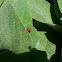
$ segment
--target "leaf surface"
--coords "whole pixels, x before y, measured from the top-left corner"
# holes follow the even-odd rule
[[[44,23],[51,27],[55,30],[61,35],[62,35],[62,26],[55,24],[54,23],[52,19],[51,12],[52,8],[51,10],[51,7],[54,7],[46,1],[44,0],[29,0],[29,5],[31,9],[32,18],[42,23]],[[54,20],[57,21],[59,20]],[[54,14],[53,16],[55,16]],[[34,9],[33,10],[33,8],[34,8]]]
[[[0,30],[1,28],[0,33],[0,43],[1,49],[7,49],[14,52],[15,53],[21,53],[29,51],[28,47],[31,46],[33,48],[35,48],[42,51],[46,51],[47,53],[48,59],[50,59],[50,58],[55,52],[56,46],[52,43],[51,43],[45,34],[46,33],[41,31],[41,33],[38,32],[35,28],[32,23],[32,18],[37,20],[50,26],[51,27],[52,27],[58,31],[58,32],[62,33],[60,28],[62,28],[62,26],[61,26],[54,24],[51,18],[50,9],[50,3],[49,5],[46,1],[40,0],[28,0],[30,1],[26,0],[10,0],[10,2],[8,1],[7,0],[1,8],[0,11]],[[31,32],[30,33],[25,30],[28,28],[30,28]],[[41,27],[42,29],[42,26]]]
[[[2,5],[2,7],[0,13],[0,30],[1,28],[0,33],[0,42],[2,46],[1,45],[2,49],[10,49],[8,50],[12,51],[16,53],[19,53],[27,51],[29,51],[28,47],[31,45],[31,41],[32,41],[28,33],[25,28],[16,14],[13,8],[9,2],[8,0],[3,7]]]

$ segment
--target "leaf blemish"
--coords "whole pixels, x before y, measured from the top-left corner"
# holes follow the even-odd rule
[[[28,49],[31,49],[31,46],[28,46]]]
[[[1,4],[0,3],[0,7],[3,5],[4,1],[5,0],[3,0]]]

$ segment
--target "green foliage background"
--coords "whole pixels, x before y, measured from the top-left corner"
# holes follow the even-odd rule
[[[50,0],[52,1],[46,0],[0,0],[0,60],[1,58],[0,62],[62,62],[62,50],[61,52],[62,46],[62,0]],[[25,29],[30,28],[31,32],[30,33]]]

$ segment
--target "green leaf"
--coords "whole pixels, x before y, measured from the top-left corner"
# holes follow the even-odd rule
[[[55,24],[53,22],[51,14],[51,6],[54,7],[46,1],[44,0],[29,0],[29,5],[31,9],[32,18],[42,23],[44,23],[51,27],[55,30],[61,35],[62,35],[62,26]],[[34,9],[33,10],[33,8],[34,8]],[[55,18],[55,15],[54,16]],[[57,20],[56,19],[56,21],[57,21]],[[57,30],[57,28],[58,28],[58,29]]]
[[[59,9],[61,13],[61,18],[60,16],[61,23],[62,25],[62,0],[57,0],[57,1],[59,8]]]
[[[51,57],[54,58],[53,60],[55,59],[55,57],[52,57],[55,56],[57,54],[55,53],[56,52],[55,50],[56,50],[56,45],[59,49],[61,45],[61,42],[60,42],[61,40],[58,34],[56,33],[57,32],[50,28],[49,26],[46,25],[47,25],[39,22],[34,21],[34,26],[40,31],[38,31],[40,34],[41,35],[41,39],[38,41],[38,43],[36,44],[36,47],[38,50],[41,50],[41,51],[46,51],[48,59],[50,59]],[[57,53],[59,53],[59,50],[57,51]],[[59,56],[58,54],[57,55]],[[56,59],[57,59],[57,56]],[[38,28],[39,27],[39,28]],[[53,54],[54,54],[54,55]],[[53,55],[53,56],[52,55]]]
[[[62,14],[62,0],[57,0],[59,7],[59,8]]]
[[[1,37],[0,35],[1,39],[1,44],[3,45],[3,49],[9,49],[15,52],[16,53],[27,52],[29,46],[31,46],[33,49],[35,47],[36,43],[40,38],[40,36],[36,29],[33,27],[32,22],[32,18],[31,17],[28,9],[27,8],[26,12],[24,8],[22,12],[20,13],[22,13],[21,16],[20,20],[19,18],[16,13],[16,12],[13,8],[10,3],[7,2],[3,5],[5,6],[2,6],[0,14],[1,24],[0,22],[1,26],[0,24],[1,32],[0,30]],[[31,31],[30,34],[25,30],[28,28],[30,28]],[[2,30],[2,25],[4,27]],[[2,32],[5,31],[4,33]]]
[[[21,21],[25,26],[25,28],[28,23],[32,23],[32,20],[29,7],[27,1],[28,0],[20,0],[22,1],[18,0],[10,0],[10,1],[14,8],[18,16]],[[15,7],[15,5],[16,5],[16,6]]]
[[[30,3],[29,2],[30,0],[28,1],[28,0],[25,1],[25,0],[22,0],[20,1],[21,0],[15,1],[15,0],[10,0],[11,3],[14,8],[19,18],[20,18],[20,20],[22,20],[22,22],[26,28],[30,28],[31,29],[30,36],[31,36],[32,40],[35,40],[32,43],[33,48],[35,46],[35,48],[37,48],[39,50],[48,52],[45,49],[45,46],[44,45],[42,46],[42,43],[40,45],[36,46],[40,40],[41,39],[41,41],[43,41],[41,38],[38,32],[37,32],[37,30],[35,30],[35,28],[33,27],[33,25],[32,25],[32,20],[31,19],[34,18],[32,16],[33,16],[32,14],[35,14],[31,12],[31,7],[30,7]],[[54,47],[53,49],[53,52],[52,53],[48,53],[48,55],[49,57],[48,57],[50,59],[51,56],[55,53],[55,46],[52,45],[52,47]],[[42,32],[41,36],[46,35]],[[44,21],[43,16],[41,20],[43,20]],[[45,23],[48,23],[48,21],[45,21]],[[32,7],[33,8],[35,9],[34,7],[36,7],[34,6],[34,7]],[[52,54],[49,56],[49,54]],[[32,3],[31,5],[33,5]],[[30,14],[30,16],[28,16]],[[26,17],[27,15],[28,17]],[[46,39],[44,39],[46,41]],[[48,40],[47,42],[49,42]],[[33,10],[36,11],[36,10]],[[45,36],[43,38],[45,37],[46,38]],[[32,2],[32,0],[31,1]],[[20,4],[18,5],[18,4]],[[29,19],[29,18],[31,18]],[[25,21],[27,21],[25,22]],[[46,42],[45,43],[46,44]],[[50,44],[52,44],[50,43]],[[40,47],[38,48],[38,47]],[[39,48],[41,48],[39,49]],[[36,1],[37,2],[37,1]],[[16,6],[15,5],[16,5]],[[40,12],[39,13],[40,13]],[[37,18],[38,18],[38,17]],[[49,18],[49,17],[48,17]]]
[[[17,0],[19,1],[15,0],[17,1],[11,0],[10,1],[11,3],[15,10],[15,11],[17,14],[19,18],[23,24],[25,28],[25,29],[30,28],[31,32],[30,33],[31,39],[33,40],[32,45],[33,49],[35,47],[36,43],[40,38],[40,35],[34,27],[33,27],[31,14],[30,9],[28,3],[28,1],[26,0]],[[18,4],[19,4],[19,5],[18,6]],[[16,6],[15,7],[15,5],[16,5]]]
[[[50,5],[46,2],[42,0],[28,0],[30,1],[26,0],[10,0],[10,3],[9,1],[5,2],[3,6],[1,7],[0,12],[0,30],[1,28],[0,33],[0,39],[1,49],[7,49],[15,53],[21,53],[29,51],[28,47],[32,46],[30,47],[35,48],[42,51],[46,51],[47,53],[48,59],[50,59],[50,58],[55,52],[56,46],[52,43],[51,43],[47,37],[46,35],[45,37],[45,32],[43,32],[39,33],[33,26],[32,22],[32,18],[33,18],[43,23],[45,23],[52,27],[58,31],[60,32],[61,30],[60,31],[60,26],[54,24],[51,18],[50,9]],[[30,33],[25,30],[28,28],[30,28],[31,32]],[[50,46],[52,47],[49,47]]]
[[[46,51],[48,59],[50,59],[53,54],[54,54],[56,47],[54,44],[49,41],[45,34],[48,32],[39,32],[41,35],[41,39],[37,42],[36,47],[37,49],[42,51]],[[50,32],[50,34],[51,34],[51,33]],[[52,32],[52,34],[53,34],[53,33]]]
[[[29,34],[26,30],[25,28],[16,14],[13,8],[9,2],[8,0],[4,5],[4,7],[3,5],[1,9],[0,10],[1,10],[0,13],[0,30],[1,28],[0,33],[0,39],[1,49],[7,49],[16,53],[20,53],[24,52],[29,51],[28,47],[31,45],[31,41],[32,41]]]
[[[53,22],[51,18],[50,8],[50,4],[47,4],[49,3],[44,0],[29,0],[30,6],[32,13],[32,17],[37,20],[44,23],[53,24]],[[34,9],[33,10],[33,8],[34,8]],[[46,9],[46,10],[45,11],[45,9]]]
[[[11,4],[13,5],[14,8],[15,8],[15,10],[18,15],[19,18],[22,19],[22,23],[24,23],[25,26],[24,20],[26,21],[26,25],[28,23],[28,21],[30,22],[32,22],[32,21],[30,21],[31,20],[31,18],[29,20],[27,20],[28,18],[26,18],[31,16],[34,19],[43,23],[44,23],[50,26],[50,27],[52,27],[53,29],[56,30],[59,34],[62,35],[62,30],[61,29],[62,29],[62,26],[53,23],[53,21],[51,16],[51,12],[50,11],[51,10],[51,6],[54,7],[47,2],[47,1],[44,0],[27,0],[25,1],[25,0],[21,0],[21,1],[20,0],[16,0],[14,1],[14,0],[10,0]],[[30,12],[31,15],[30,16],[27,16],[27,15],[29,15]],[[26,17],[24,15],[26,15]],[[15,6],[15,5],[17,5]],[[33,9],[33,8],[35,8]],[[27,12],[29,12],[27,13]],[[23,17],[25,17],[23,18]],[[61,27],[59,28],[59,27]],[[46,9],[46,10],[45,10]],[[22,15],[22,16],[21,15]],[[54,15],[55,16],[55,15]],[[22,17],[23,16],[23,17]],[[25,19],[24,18],[25,18]],[[23,20],[24,19],[24,20]],[[26,20],[27,20],[27,21]],[[56,20],[57,21],[57,20]],[[57,29],[58,28],[58,29]]]
[[[59,5],[60,0],[53,0],[54,4],[55,13],[60,23],[61,26],[62,24],[62,22],[61,17],[62,17],[60,5],[62,4],[60,3]]]

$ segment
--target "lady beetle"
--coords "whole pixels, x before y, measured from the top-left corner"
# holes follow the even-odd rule
[[[30,32],[30,28],[27,28],[27,31]]]

